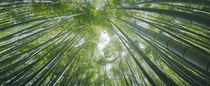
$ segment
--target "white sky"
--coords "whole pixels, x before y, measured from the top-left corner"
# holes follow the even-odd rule
[[[79,42],[79,43],[74,46],[76,47],[80,46],[85,43],[84,39],[82,38]]]
[[[100,55],[104,56],[104,54],[103,50],[110,41],[110,38],[107,32],[106,31],[102,31],[100,36],[100,40],[98,44],[97,43],[97,47],[99,51],[99,55],[102,54]]]
[[[98,53],[99,51],[98,56],[101,57],[99,56],[104,56],[104,54],[103,50],[107,45],[110,41],[110,38],[107,32],[108,31],[103,30],[105,31],[102,31],[99,39],[100,39],[98,45],[97,43]],[[112,64],[108,64],[110,63],[106,64],[106,68],[107,72],[112,68]],[[108,60],[110,60],[109,58]]]
[[[106,70],[108,71],[112,68],[112,64],[108,64],[110,63],[106,64]]]

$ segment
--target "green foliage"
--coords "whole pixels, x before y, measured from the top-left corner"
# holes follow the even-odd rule
[[[5,0],[1,0],[0,3],[0,85],[5,86],[15,85],[19,86],[26,85],[38,86],[43,85],[80,86],[122,86],[126,85],[137,86],[148,86],[153,85],[160,86],[176,84],[182,86],[206,86],[210,84],[207,76],[210,72],[204,68],[210,68],[207,63],[210,62],[209,55],[210,49],[209,28],[210,9],[208,5],[210,1],[186,0],[78,0]],[[178,44],[176,43],[172,44],[168,39],[178,42],[181,46],[173,46]],[[171,49],[167,46],[178,47],[177,49]],[[167,41],[168,44],[164,45],[160,43]],[[188,53],[195,49],[196,52]],[[176,53],[183,52],[183,54]]]

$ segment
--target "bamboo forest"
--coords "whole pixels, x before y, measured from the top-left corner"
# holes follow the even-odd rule
[[[210,0],[0,0],[0,86],[210,86]]]

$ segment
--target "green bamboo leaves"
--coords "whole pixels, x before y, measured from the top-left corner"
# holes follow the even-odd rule
[[[171,86],[185,85],[202,86],[209,86],[210,60],[209,50],[210,48],[209,34],[210,26],[209,22],[210,18],[210,2],[207,0],[163,0],[138,1],[134,0],[129,1],[125,0],[82,0],[78,1],[72,0],[46,0],[48,1],[26,0],[22,1],[18,0],[4,0],[0,2],[0,85],[5,86],[34,86],[49,85],[55,86],[59,85],[64,86],[125,86],[160,86],[164,85]]]

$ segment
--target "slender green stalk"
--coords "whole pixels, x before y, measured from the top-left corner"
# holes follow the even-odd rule
[[[120,19],[120,20],[126,24],[127,24],[132,27],[135,31],[137,31],[141,34],[153,40],[163,46],[168,48],[170,50],[177,54],[186,60],[198,66],[204,70],[206,70],[208,62],[210,62],[210,58],[209,58],[210,56],[194,48],[190,47],[187,46],[170,38],[165,35],[159,33],[146,29],[144,29],[144,28],[140,26],[124,20]],[[210,70],[209,71],[210,73]]]

